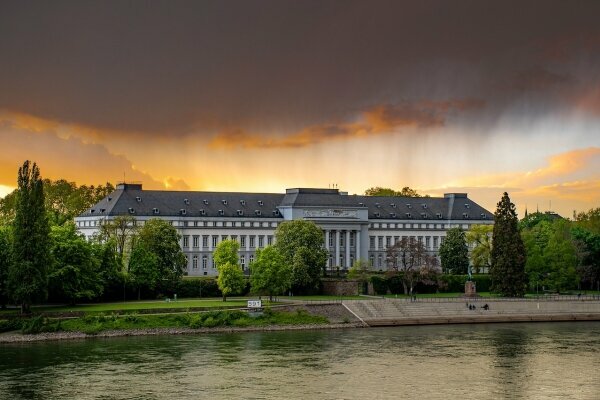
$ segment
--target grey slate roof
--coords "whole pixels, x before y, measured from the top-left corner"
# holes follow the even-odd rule
[[[129,184],[117,185],[117,190],[83,213],[81,217],[101,215],[165,216],[252,218],[283,218],[277,207],[321,207],[368,208],[369,219],[428,220],[449,219],[456,220],[483,219],[494,220],[492,214],[468,198],[466,194],[448,194],[443,197],[403,197],[340,195],[337,189],[288,189],[285,194],[233,192],[165,191],[149,190],[142,190],[141,185]]]

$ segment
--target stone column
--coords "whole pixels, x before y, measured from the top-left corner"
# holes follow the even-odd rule
[[[246,252],[248,252],[250,247],[249,248],[250,243],[249,245],[250,240],[249,239],[249,235],[245,235],[245,248]]]
[[[356,231],[355,232],[355,246],[356,256],[356,260],[359,261],[360,259],[361,254],[360,253],[360,245],[361,245],[360,241],[360,237],[361,235],[360,230]]]
[[[345,267],[348,268],[350,267],[351,258],[350,255],[350,230],[346,230],[346,245],[345,264],[346,264]]]
[[[340,245],[339,247],[340,241],[340,232],[341,231],[337,230],[335,232],[335,260],[336,266],[340,266]]]
[[[329,230],[325,230],[325,247],[329,253],[329,244],[330,232]]]

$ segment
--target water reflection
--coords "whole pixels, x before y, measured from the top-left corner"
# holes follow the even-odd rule
[[[596,367],[600,346],[600,323],[569,323],[565,324],[515,324],[443,326],[317,331],[266,332],[185,336],[137,337],[0,346],[0,399],[194,399],[299,398],[339,399],[406,398],[412,399],[517,398],[547,398],[552,397],[596,399],[600,389]]]

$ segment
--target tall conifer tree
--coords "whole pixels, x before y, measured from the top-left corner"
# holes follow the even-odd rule
[[[497,206],[494,219],[493,238],[491,257],[491,265],[490,269],[493,285],[492,290],[504,296],[513,297],[524,297],[527,280],[525,270],[526,257],[525,248],[518,227],[518,219],[516,213],[515,206],[511,201],[506,191]]]
[[[13,226],[13,262],[10,267],[8,281],[8,285],[12,298],[21,306],[21,313],[29,313],[31,304],[36,301],[42,301],[46,299],[48,282],[47,275],[47,268],[50,256],[49,247],[49,226],[44,203],[44,188],[39,169],[34,162],[32,166],[30,161],[25,161],[18,173],[18,185],[16,211]]]

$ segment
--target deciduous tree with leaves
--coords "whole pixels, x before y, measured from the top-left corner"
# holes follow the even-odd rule
[[[273,295],[281,294],[290,289],[292,281],[291,278],[291,266],[286,263],[284,258],[275,246],[268,246],[263,249],[257,250],[255,261],[250,266],[251,273],[250,278],[252,290],[257,293],[267,293],[272,301]]]
[[[470,259],[475,273],[488,272],[491,264],[492,235],[493,229],[493,225],[472,225],[470,230],[466,232],[466,238],[467,242],[471,247]]]
[[[303,292],[310,292],[318,289],[321,279],[322,272],[324,271],[328,254],[324,247],[324,235],[322,229],[317,226],[314,222],[303,220],[297,220],[293,221],[287,221],[280,224],[275,233],[276,241],[275,246],[283,257],[287,265],[292,266],[292,287],[294,291]]]
[[[465,236],[465,232],[459,228],[452,228],[447,231],[445,240],[440,247],[439,252],[441,260],[442,268],[445,273],[460,274],[466,274],[469,266],[468,249]]]
[[[21,313],[29,313],[31,304],[37,301],[44,301],[47,296],[47,288],[48,284],[47,269],[50,262],[50,255],[49,226],[45,206],[44,188],[39,169],[36,164],[26,160],[18,172],[18,186],[15,215],[13,223],[13,232],[12,253],[13,261],[10,266],[8,277],[8,285],[11,296],[21,307]]]
[[[438,263],[435,257],[429,255],[423,243],[411,237],[404,237],[386,250],[386,261],[389,267],[395,271],[399,272],[403,285],[405,294],[412,295],[414,287],[421,277],[422,273],[427,276],[431,275],[431,272],[437,269]]]

